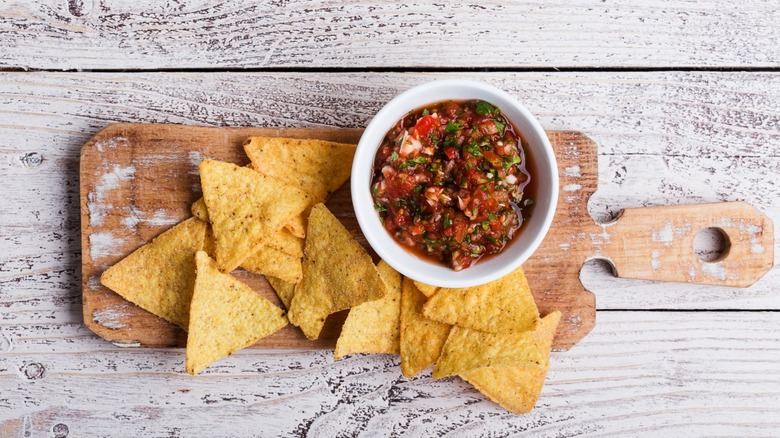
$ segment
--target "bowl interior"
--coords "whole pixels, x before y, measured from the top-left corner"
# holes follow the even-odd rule
[[[353,205],[361,228],[369,243],[381,258],[402,274],[415,280],[442,287],[469,287],[497,279],[515,269],[529,257],[541,242],[550,226],[557,202],[558,188],[558,173],[554,153],[545,133],[534,117],[511,96],[493,87],[478,82],[459,80],[446,80],[427,83],[403,93],[387,104],[371,121],[360,140],[353,164],[351,182]],[[482,99],[498,107],[520,132],[532,159],[531,178],[538,178],[536,198],[532,216],[527,220],[520,232],[500,254],[481,260],[471,267],[459,272],[440,264],[419,258],[399,245],[382,226],[379,216],[374,209],[370,189],[372,168],[376,152],[386,133],[408,112],[429,104],[451,99],[456,100]]]

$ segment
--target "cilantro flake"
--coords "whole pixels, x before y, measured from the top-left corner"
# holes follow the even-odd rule
[[[475,105],[475,109],[477,113],[477,114],[485,116],[486,115],[490,115],[491,113],[497,111],[495,107],[489,103],[484,101],[480,101]]]

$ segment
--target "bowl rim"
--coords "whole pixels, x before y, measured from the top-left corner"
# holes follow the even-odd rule
[[[548,232],[557,208],[559,185],[559,176],[555,153],[542,126],[529,110],[512,96],[496,87],[477,81],[462,79],[432,80],[411,88],[397,95],[380,109],[365,128],[357,147],[351,170],[351,191],[353,207],[360,228],[369,244],[384,261],[403,275],[417,281],[440,287],[456,288],[477,286],[500,278],[514,270],[527,260],[539,246]],[[426,272],[425,265],[431,263],[416,256],[396,242],[383,227],[373,207],[373,199],[370,194],[371,170],[377,150],[385,134],[400,117],[392,116],[400,110],[402,115],[428,104],[453,99],[446,93],[455,89],[492,96],[465,99],[482,99],[494,104],[499,100],[513,107],[538,138],[538,144],[534,151],[534,161],[538,172],[543,160],[547,165],[544,171],[550,174],[548,205],[540,212],[538,202],[533,217],[544,214],[539,230],[514,259],[506,259],[493,269],[479,275],[474,273],[480,264],[459,272],[446,268],[449,272],[446,278]],[[397,260],[385,246],[389,242],[409,256],[407,261]],[[441,97],[429,101],[415,97],[437,92],[444,93]],[[408,266],[417,261],[423,269],[415,270]],[[458,274],[469,271],[468,278],[462,278]],[[529,133],[521,130],[523,137],[528,141]],[[510,122],[518,126],[517,121],[510,118]],[[377,225],[383,233],[375,233]],[[363,177],[363,173],[369,174],[368,181]],[[493,258],[500,259],[504,251]],[[537,149],[541,149],[543,157],[540,157]],[[408,100],[412,105],[407,105]]]

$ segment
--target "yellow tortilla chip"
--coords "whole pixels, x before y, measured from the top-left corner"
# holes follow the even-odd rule
[[[284,228],[274,233],[268,238],[267,246],[292,256],[300,258],[303,256],[303,247],[304,243],[303,238],[303,232],[299,238],[292,234],[287,228]],[[203,198],[201,198],[191,205],[191,211],[194,217],[206,222],[209,222],[208,212]],[[294,218],[293,222],[298,222]],[[213,253],[208,254],[213,256]],[[294,217],[299,218],[299,216]]]
[[[303,239],[305,236],[307,226],[305,218],[306,212],[303,214],[296,216],[285,225],[285,230],[294,236]]]
[[[344,324],[336,345],[334,357],[337,360],[344,356],[355,353],[380,353],[397,354],[401,351],[399,346],[400,332],[401,275],[385,262],[381,260],[377,267],[380,276],[384,282],[387,292],[381,299],[369,301],[352,308]]]
[[[460,375],[462,378],[471,384],[484,395],[508,411],[519,414],[531,412],[539,397],[548,371],[534,368],[521,368],[510,366],[501,366],[476,369]]]
[[[196,252],[202,249],[207,225],[195,218],[190,218],[159,235],[151,242],[141,247],[103,273],[101,277],[101,283],[140,307],[187,330],[189,321],[189,308],[195,282],[195,268],[194,257]]]
[[[302,279],[302,263],[300,258],[288,255],[271,247],[266,246],[243,261],[241,267],[247,271],[263,275],[276,277],[287,282],[296,283]]]
[[[422,310],[425,316],[443,323],[493,333],[512,331],[523,331],[531,329],[539,321],[539,313],[522,268],[518,268],[511,273],[495,281],[476,287],[455,289],[441,288],[429,299]]]
[[[323,202],[349,178],[356,145],[317,140],[308,140],[284,138],[250,137],[244,144],[244,149],[256,170],[266,175],[281,179],[290,184],[294,185],[311,194],[315,203]]]
[[[197,274],[191,308],[189,331],[186,350],[186,370],[194,376],[217,359],[227,356],[238,350],[248,346],[288,325],[283,310],[277,307],[246,285],[228,274],[224,274],[219,271],[215,262],[203,251],[199,251],[196,256]]]
[[[540,369],[545,370],[549,365],[549,351],[552,340],[547,338],[554,335],[560,316],[560,312],[553,312],[537,324],[533,330],[522,332],[489,333],[458,327],[454,327],[444,346],[441,356],[434,369],[432,376],[436,379],[456,374],[463,374],[476,369],[487,367],[509,366]]]
[[[208,211],[203,197],[199,199],[191,205],[191,212],[193,216],[205,222],[210,222],[208,215]]]
[[[203,160],[200,165],[200,172],[205,201],[215,236],[217,262],[223,272],[228,272],[234,269],[268,242],[269,238],[294,216],[301,213],[310,202],[310,197],[304,192],[292,186],[283,183],[276,179],[266,177],[253,170],[222,162],[210,160]]]
[[[514,413],[526,413],[531,411],[537,402],[546,378],[547,369],[527,368],[508,365],[495,367],[480,368],[459,374],[462,378],[470,383],[490,399],[506,409]],[[538,340],[540,348],[544,353],[548,362],[552,343],[561,315],[559,311],[555,311],[543,318],[538,332]]]
[[[294,290],[297,283],[291,283],[287,282],[275,277],[271,276],[265,276],[266,279],[272,287],[276,293],[279,298],[287,309],[289,309],[294,295]]]
[[[350,308],[368,301],[379,299],[385,295],[385,286],[370,256],[341,223],[323,204],[317,204],[312,209],[308,224],[303,263],[303,277],[296,287],[288,316],[293,324],[301,328],[308,339],[317,339],[327,316],[331,313]]]
[[[451,326],[426,318],[422,313],[422,308],[426,298],[417,288],[411,279],[405,277],[402,284],[402,290],[400,324],[400,349],[402,374],[406,377],[412,377],[436,362],[439,357],[450,332]]]
[[[415,281],[414,282],[414,283],[418,290],[424,294],[425,296],[429,298],[435,294],[440,288],[436,286],[426,284],[421,282]]]

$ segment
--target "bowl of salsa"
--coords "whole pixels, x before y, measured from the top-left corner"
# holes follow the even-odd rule
[[[544,131],[531,113],[507,93],[486,84],[464,80],[442,80],[424,84],[400,94],[379,111],[369,124],[359,142],[352,168],[351,185],[353,204],[359,224],[368,242],[381,258],[404,275],[420,282],[443,287],[469,287],[495,280],[517,268],[536,250],[549,229],[557,205],[558,175],[554,152]]]

